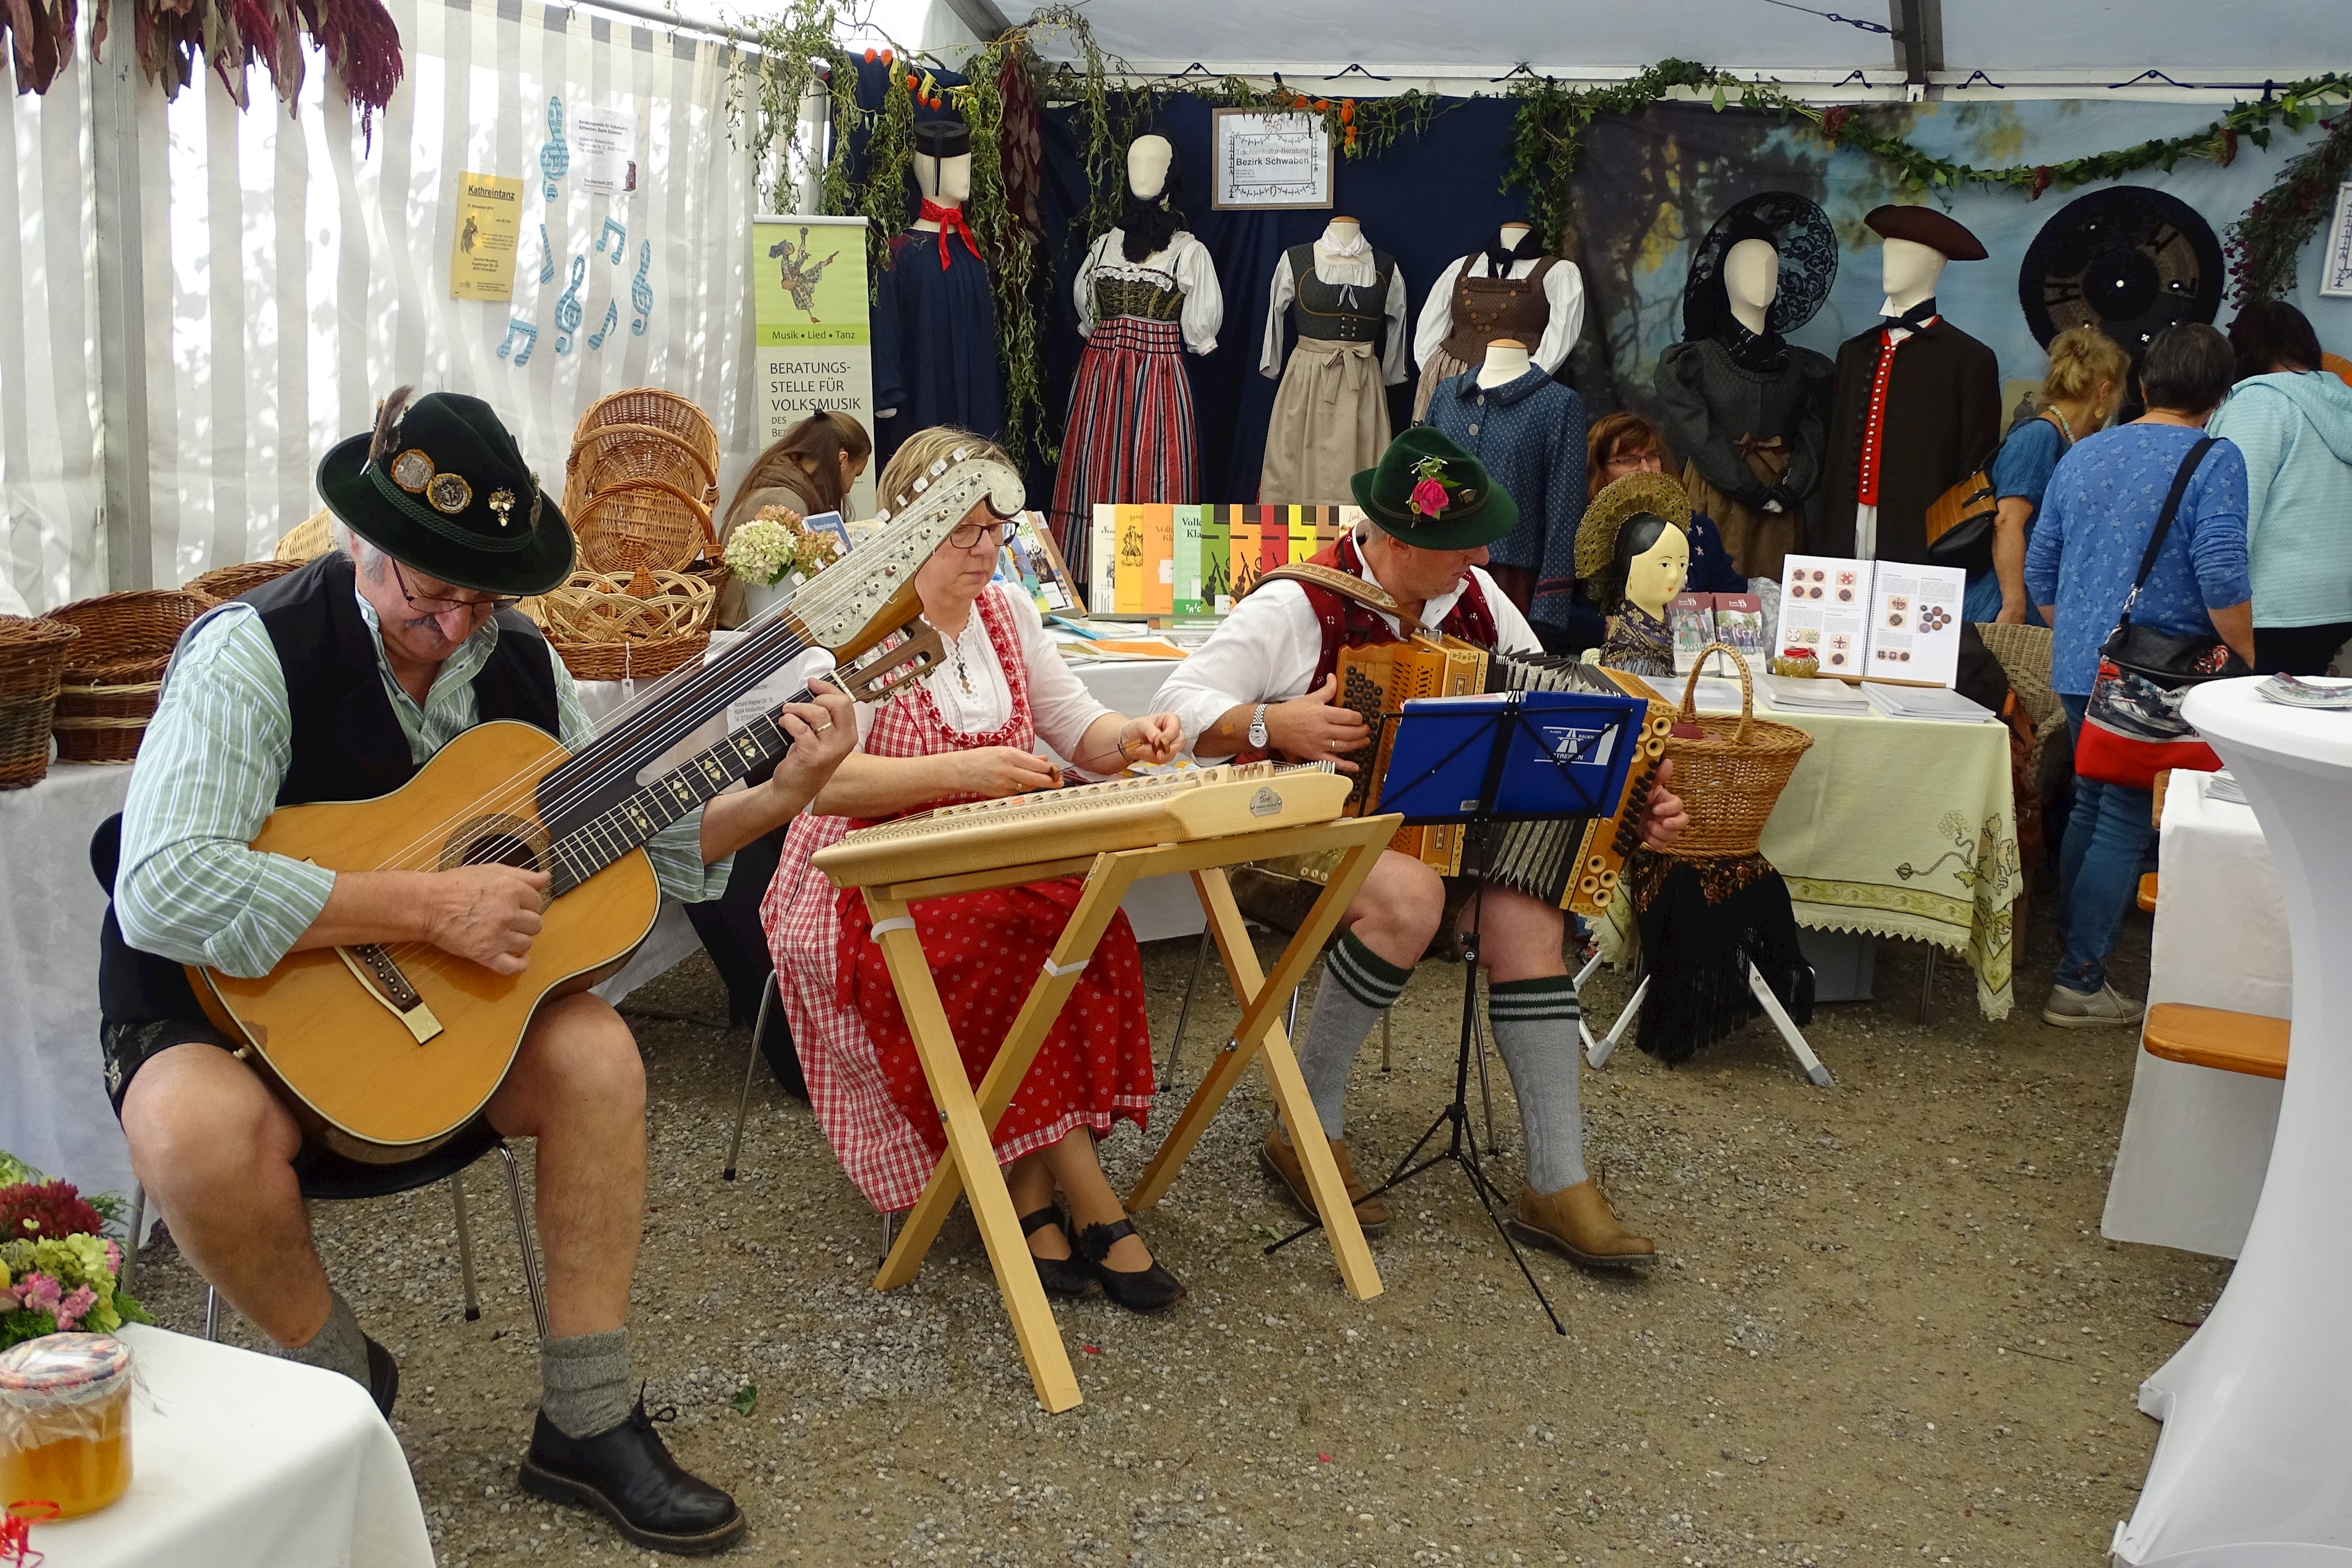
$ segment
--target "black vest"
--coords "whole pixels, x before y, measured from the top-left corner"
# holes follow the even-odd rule
[[[1375,281],[1370,286],[1341,286],[1324,283],[1315,271],[1315,246],[1311,242],[1292,247],[1288,254],[1296,291],[1292,322],[1299,337],[1328,340],[1377,343],[1386,319],[1386,304],[1394,267],[1393,256],[1375,249]]]
[[[286,685],[292,758],[275,799],[278,806],[372,799],[398,789],[419,771],[382,681],[375,634],[359,612],[352,558],[337,550],[239,598],[257,610],[275,648]],[[499,642],[472,683],[478,722],[512,718],[560,734],[560,715],[551,654],[536,626],[510,608],[498,612]],[[123,941],[110,900],[101,928],[100,985],[102,1020],[110,1025],[204,1017],[181,964],[131,948]],[[104,824],[93,844],[93,868],[111,889],[120,849],[120,817]]]

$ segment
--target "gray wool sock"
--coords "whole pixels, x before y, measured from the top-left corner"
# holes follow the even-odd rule
[[[367,1387],[369,1381],[369,1368],[363,1333],[350,1304],[339,1292],[333,1292],[331,1314],[317,1333],[305,1345],[291,1348],[278,1347],[275,1353],[283,1359],[341,1374]]]
[[[1548,1195],[1586,1181],[1580,1098],[1579,1004],[1572,977],[1562,976],[1492,984],[1488,988],[1488,1016],[1497,1045],[1517,1096],[1527,1150],[1528,1182],[1536,1194]]]
[[[1346,1081],[1356,1053],[1379,1016],[1397,1000],[1411,975],[1411,968],[1392,965],[1373,953],[1349,933],[1331,947],[1307,1026],[1296,1046],[1297,1060],[1327,1138],[1343,1137]]]
[[[583,1335],[547,1338],[541,1341],[542,1411],[555,1427],[576,1440],[591,1437],[617,1427],[629,1416],[634,1404],[627,1330],[624,1328]]]

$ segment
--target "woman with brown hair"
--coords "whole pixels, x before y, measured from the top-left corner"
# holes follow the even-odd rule
[[[874,446],[868,433],[856,419],[843,413],[818,409],[793,425],[754,460],[726,510],[718,535],[722,547],[738,527],[771,506],[782,507],[798,517],[844,511],[849,489],[868,466]],[[739,625],[743,618],[743,586],[730,578],[721,588],[716,622],[724,629]]]
[[[1588,436],[1588,503],[1611,483],[1632,473],[1667,473],[1671,462],[1662,433],[1656,425],[1637,414],[1621,411],[1594,421]],[[1694,509],[1687,529],[1690,560],[1685,591],[1697,593],[1746,592],[1748,582],[1739,575],[1713,520]]]

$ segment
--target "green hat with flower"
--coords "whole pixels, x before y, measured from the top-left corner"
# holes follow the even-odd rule
[[[1350,485],[1359,505],[1382,530],[1406,544],[1437,550],[1467,550],[1491,544],[1511,533],[1518,518],[1517,505],[1475,457],[1433,426],[1410,426],[1391,441],[1374,468],[1354,474]]]

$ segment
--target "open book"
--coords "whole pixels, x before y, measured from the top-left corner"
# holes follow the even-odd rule
[[[1961,610],[1967,575],[1959,569],[1887,561],[1790,555],[1785,559],[1780,624],[1772,645],[1784,657],[1813,656],[1822,674],[1928,685],[1951,685],[1957,672]]]

